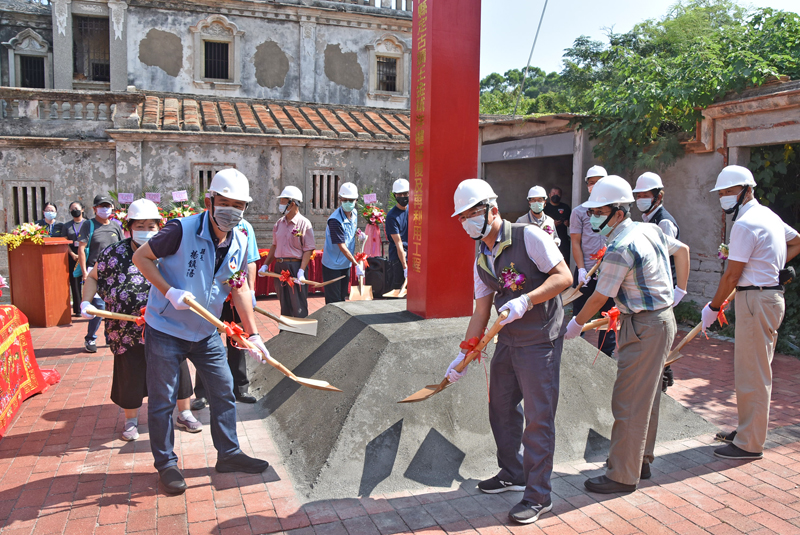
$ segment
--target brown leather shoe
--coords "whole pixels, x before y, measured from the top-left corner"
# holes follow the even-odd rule
[[[587,479],[584,484],[587,489],[592,492],[604,494],[621,493],[629,493],[634,491],[637,489],[636,485],[629,485],[616,482],[610,479],[607,476],[603,475],[598,477]]]

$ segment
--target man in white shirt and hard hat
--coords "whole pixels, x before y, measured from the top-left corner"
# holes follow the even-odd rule
[[[544,188],[540,186],[533,186],[528,192],[529,211],[524,215],[517,219],[516,223],[523,224],[534,224],[547,233],[552,236],[558,247],[560,247],[561,241],[556,231],[556,226],[554,220],[549,216],[544,213],[545,205],[547,198],[546,192]]]
[[[351,265],[356,267],[356,276],[360,277],[364,275],[365,266],[355,260],[355,252],[357,228],[357,217],[356,202],[358,198],[357,186],[349,181],[341,185],[338,193],[340,205],[329,217],[327,221],[324,247],[322,260],[323,280],[328,281],[344,276],[342,279],[326,286],[324,290],[326,304],[344,301],[347,295]]]
[[[633,193],[627,181],[618,176],[608,176],[597,182],[585,206],[591,213],[591,225],[609,242],[594,293],[590,296],[580,313],[573,317],[567,327],[565,339],[572,339],[580,335],[583,325],[595,315],[609,298],[614,297],[620,313],[618,368],[611,401],[614,424],[612,429],[606,475],[585,480],[585,487],[593,493],[633,492],[640,480],[650,478],[650,465],[653,461],[661,394],[660,389],[664,365],[676,333],[676,325],[672,308],[685,296],[690,264],[688,246],[666,235],[655,225],[635,223],[630,219],[630,205],[634,202]],[[671,254],[675,257],[679,286],[673,286],[669,263]]]
[[[635,196],[637,207],[642,214],[642,221],[658,225],[667,236],[680,240],[680,230],[676,220],[663,206],[664,188],[662,180],[658,174],[651,172],[646,172],[638,177],[633,192]],[[674,376],[671,366],[666,366],[662,382],[662,391],[666,393],[667,387],[674,385]],[[670,257],[670,262],[673,284],[677,286],[677,281],[674,262],[674,258]]]
[[[570,218],[570,235],[572,247],[572,254],[576,265],[575,284],[581,288],[581,296],[572,302],[574,315],[578,314],[594,291],[597,283],[597,273],[592,277],[588,277],[588,271],[600,260],[599,253],[605,246],[605,239],[596,231],[592,227],[587,207],[583,204],[572,210]],[[616,333],[607,330],[603,335],[598,336],[597,347],[610,357],[614,352],[616,345]],[[607,176],[606,169],[596,164],[588,170],[584,180],[590,194],[598,181]],[[614,305],[614,299],[609,299],[601,308],[599,312],[608,312]]]
[[[305,318],[308,314],[307,296],[308,288],[301,281],[306,279],[306,271],[315,247],[315,240],[311,222],[300,213],[300,206],[303,197],[300,189],[294,186],[286,186],[279,196],[279,212],[284,215],[273,226],[273,243],[258,275],[264,276],[272,262],[276,260],[274,272],[280,274],[287,270],[294,280],[293,286],[286,282],[276,282],[275,287],[280,301],[281,315],[300,318]]]
[[[170,221],[159,233],[136,250],[132,260],[151,285],[145,317],[145,352],[147,361],[148,415],[151,448],[162,485],[167,493],[179,494],[185,491],[186,484],[174,452],[174,432],[172,414],[176,401],[180,362],[189,358],[202,378],[208,392],[212,441],[218,453],[216,468],[218,472],[260,473],[268,468],[269,462],[250,457],[240,450],[236,428],[236,404],[225,346],[215,326],[191,310],[185,299],[195,299],[215,317],[219,317],[229,294],[241,318],[243,330],[251,334],[247,338],[255,348],[251,352],[261,363],[271,358],[259,334],[253,314],[252,296],[247,279],[247,236],[235,230],[251,200],[248,179],[236,169],[224,169],[214,176],[210,185],[211,209],[196,215]]]
[[[509,517],[516,522],[525,524],[533,522],[552,508],[551,483],[555,437],[554,421],[559,393],[560,364],[563,342],[562,331],[563,311],[559,294],[571,284],[570,271],[553,239],[535,225],[512,224],[502,219],[498,210],[495,193],[486,181],[471,178],[460,183],[454,195],[454,213],[469,236],[480,243],[480,252],[473,268],[475,308],[465,336],[467,343],[480,339],[488,323],[493,302],[499,313],[508,310],[491,363],[489,417],[498,452],[499,474],[478,484],[478,488],[485,493],[524,491],[523,499],[510,510]],[[449,366],[445,375],[452,382],[459,380],[467,371],[458,372],[454,369],[466,356],[462,350]]]
[[[729,252],[726,268],[714,297],[702,310],[702,322],[704,331],[716,321],[725,302],[732,291],[736,289],[735,316],[734,376],[739,426],[733,432],[717,434],[717,439],[728,444],[715,450],[714,455],[728,459],[757,459],[762,457],[767,434],[772,383],[772,362],[779,329],[785,313],[784,286],[793,276],[783,267],[800,252],[800,236],[775,213],[758,202],[754,195],[756,183],[750,170],[736,165],[729,165],[718,175],[713,192],[718,192],[721,207],[726,214],[733,214],[734,221],[730,234]]]

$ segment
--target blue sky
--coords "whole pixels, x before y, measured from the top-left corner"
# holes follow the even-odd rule
[[[575,38],[585,34],[597,40],[604,40],[604,28],[612,28],[617,32],[628,31],[638,22],[651,18],[660,18],[667,13],[674,0],[606,0],[602,2],[594,0],[549,0],[547,9],[531,64],[547,71],[560,71],[563,50],[571,46]],[[502,73],[511,68],[524,68],[528,57],[545,0],[482,0],[481,78],[493,72]],[[800,0],[757,0],[741,4],[757,7],[768,7],[798,12],[800,8]]]

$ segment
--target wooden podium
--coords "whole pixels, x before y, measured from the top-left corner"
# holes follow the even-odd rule
[[[70,292],[68,266],[68,247],[70,242],[64,238],[44,238],[44,245],[38,245],[26,240],[18,247],[8,253],[9,263],[9,273],[12,303],[26,315],[31,326],[46,327],[71,324]]]

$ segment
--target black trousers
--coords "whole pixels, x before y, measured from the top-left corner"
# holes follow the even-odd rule
[[[398,258],[394,259],[390,259],[389,265],[390,267],[390,271],[391,289],[400,289],[405,281],[404,270],[402,264]]]
[[[610,356],[613,354],[616,347],[616,333],[612,331],[598,331],[598,338],[597,347],[604,353]],[[581,296],[572,303],[573,307],[573,315],[576,316],[582,309],[588,299],[595,291],[597,280],[593,277],[581,290]],[[610,297],[601,309],[601,312],[608,312],[615,304],[613,299]],[[577,280],[577,270],[574,278]]]
[[[296,284],[294,286],[275,280],[276,292],[279,298],[281,315],[299,318],[304,318],[308,316],[308,307],[307,302],[308,286]],[[275,267],[275,272],[280,273],[285,270],[289,271],[292,277],[296,277],[302,261],[289,261],[287,262],[276,262]]]
[[[69,282],[72,298],[72,307],[73,315],[80,314],[80,304],[82,301],[82,284],[81,277],[73,277],[72,274],[77,264],[77,261],[73,261],[71,257],[68,259],[69,263]]]
[[[236,397],[249,393],[249,380],[247,376],[247,368],[246,351],[238,349],[232,345],[230,338],[227,338],[227,357],[228,363],[233,379],[233,390]],[[240,322],[240,318],[231,305],[231,300],[224,303],[220,319],[227,322],[229,321]],[[196,398],[207,398],[205,388],[200,375],[196,373],[194,393]]]
[[[350,272],[350,267],[342,269],[330,269],[322,264],[323,280],[325,282],[344,275],[344,278],[329,285],[324,287],[325,300],[326,304],[345,301],[348,292],[348,288]]]

